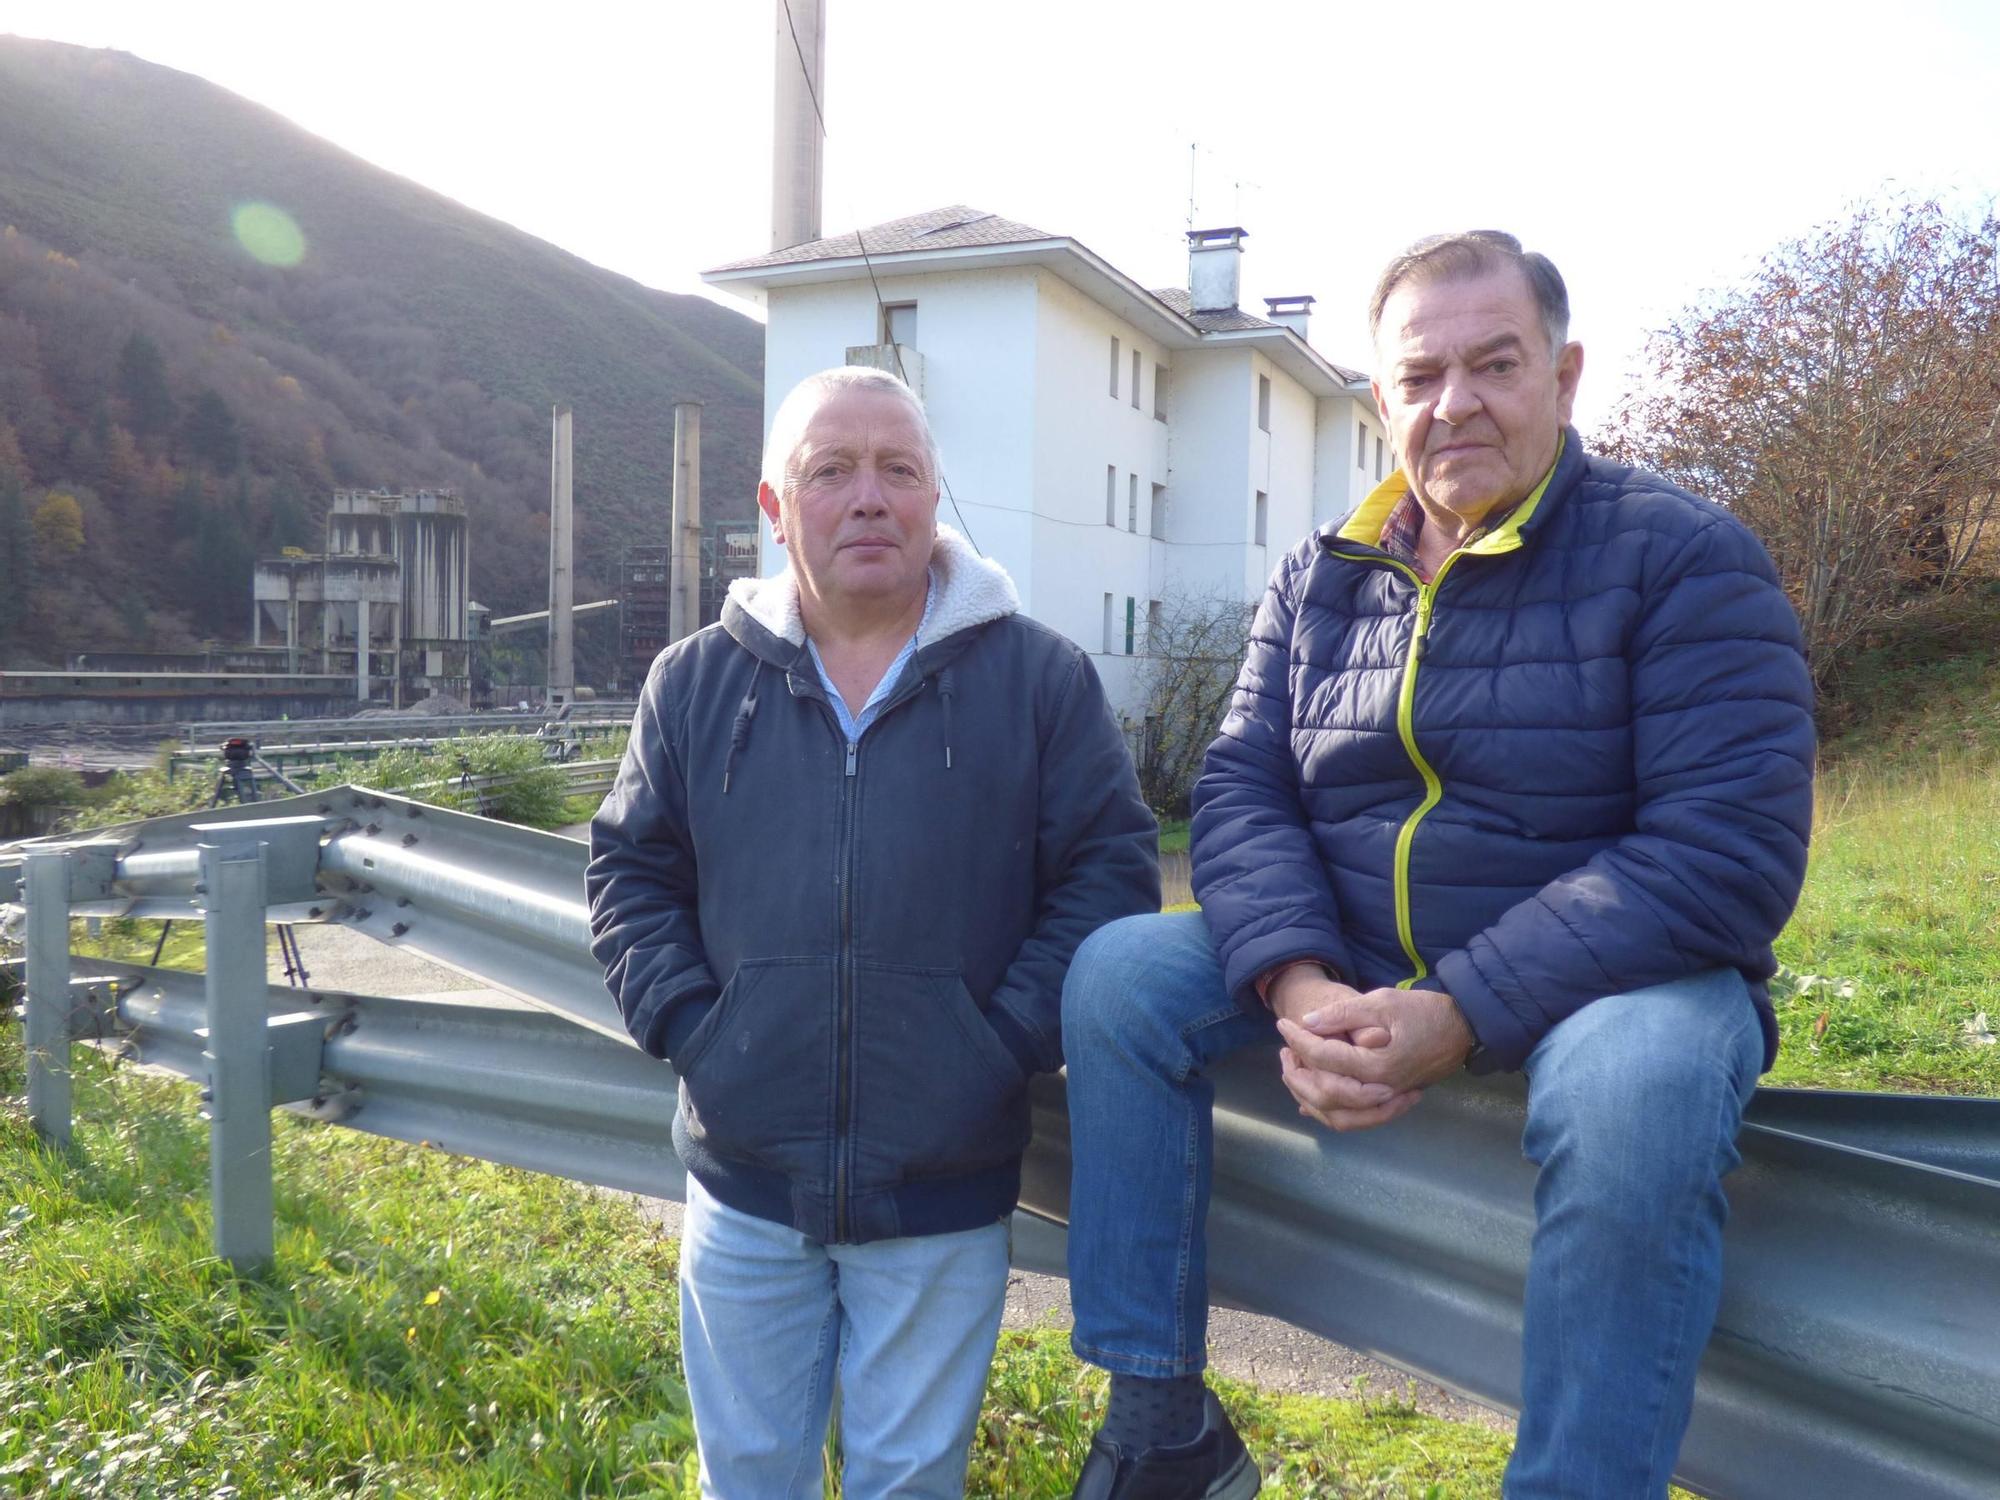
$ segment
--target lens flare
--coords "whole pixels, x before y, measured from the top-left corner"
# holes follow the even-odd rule
[[[239,245],[253,258],[265,265],[284,268],[296,266],[302,261],[306,250],[305,236],[292,216],[276,206],[261,202],[250,202],[239,205],[232,214],[232,228]]]

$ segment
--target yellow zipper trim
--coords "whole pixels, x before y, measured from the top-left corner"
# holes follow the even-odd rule
[[[1455,551],[1446,558],[1429,584],[1421,581],[1413,570],[1407,570],[1418,585],[1414,631],[1405,661],[1397,708],[1397,728],[1407,754],[1422,777],[1426,790],[1425,796],[1400,827],[1395,848],[1393,882],[1397,935],[1414,971],[1408,979],[1399,982],[1398,988],[1407,988],[1426,977],[1430,972],[1416,945],[1413,932],[1410,878],[1410,856],[1418,824],[1441,802],[1442,781],[1418,749],[1414,728],[1414,701],[1417,671],[1425,648],[1439,585],[1462,553]]]

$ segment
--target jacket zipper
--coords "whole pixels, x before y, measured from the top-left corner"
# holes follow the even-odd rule
[[[1416,946],[1413,929],[1410,860],[1417,827],[1442,799],[1442,780],[1422,754],[1415,737],[1414,718],[1416,679],[1433,621],[1438,589],[1462,552],[1455,551],[1442,562],[1432,580],[1426,584],[1415,569],[1395,558],[1341,552],[1328,548],[1330,555],[1391,567],[1404,574],[1417,587],[1415,621],[1410,643],[1405,655],[1396,711],[1398,735],[1410,760],[1422,779],[1426,794],[1400,826],[1395,844],[1392,885],[1397,936],[1414,972],[1396,987],[1408,989],[1431,972]]]
[[[847,740],[831,707],[821,695],[821,705],[832,730],[845,743],[838,845],[840,940],[837,1027],[836,1112],[834,1176],[835,1242],[844,1242],[848,1232],[849,1204],[848,1172],[852,1130],[852,1037],[854,1022],[855,964],[853,949],[854,809],[858,786],[859,737]],[[868,728],[873,729],[890,712],[918,694],[927,679],[921,677],[913,688],[886,701]]]
[[[851,1060],[854,998],[854,966],[852,932],[853,842],[854,800],[857,783],[858,739],[846,740],[840,823],[840,950],[837,1043],[835,1165],[835,1242],[846,1241],[848,1212],[848,1158],[850,1153],[852,1072]]]

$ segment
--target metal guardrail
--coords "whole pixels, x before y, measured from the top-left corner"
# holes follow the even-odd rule
[[[68,1099],[52,1083],[68,1035],[120,1046],[205,1085],[218,1103],[216,1161],[244,1164],[269,1116],[246,1101],[287,1105],[345,1125],[575,1178],[659,1194],[680,1188],[668,1138],[673,1075],[632,1048],[587,950],[581,844],[347,787],[334,794],[150,821],[68,847],[45,841],[0,852],[0,900],[10,897],[10,867],[29,879],[30,1111],[47,1134],[68,1130]],[[1742,1136],[1722,1311],[1705,1359],[1678,1477],[1697,1492],[1753,1500],[1809,1494],[1964,1500],[2000,1493],[2000,1101],[1759,1091]],[[1520,1157],[1523,1094],[1517,1080],[1453,1080],[1393,1128],[1338,1138],[1300,1122],[1265,1056],[1244,1055],[1219,1068],[1210,1265],[1215,1297],[1281,1318],[1505,1408],[1517,1402],[1522,1284],[1533,1221],[1533,1168]],[[471,974],[516,1000],[469,1004],[276,990],[262,984],[263,934],[242,915],[254,906],[260,920],[338,921]],[[179,975],[93,962],[72,982],[64,940],[69,913],[204,916],[214,956],[255,949],[255,978]],[[1017,1261],[1059,1274],[1069,1175],[1062,1083],[1042,1078],[1035,1087],[1036,1133],[1025,1170]],[[217,1243],[236,1259],[269,1255],[269,1213],[251,1187],[217,1169]],[[254,1036],[264,1019],[263,1047],[233,1061],[218,1036]],[[261,908],[245,894],[244,869],[262,872]]]
[[[495,734],[553,734],[567,729],[610,730],[628,726],[637,707],[636,701],[595,701],[573,705],[558,718],[544,713],[496,712],[470,715],[424,716],[384,714],[334,719],[292,719],[273,721],[200,721],[184,725],[184,753],[190,756],[213,754],[221,741],[236,737],[248,739],[267,750],[327,750],[342,747],[369,747]]]

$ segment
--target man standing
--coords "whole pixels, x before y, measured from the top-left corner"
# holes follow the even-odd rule
[[[721,622],[664,652],[652,666],[617,783],[594,823],[587,883],[595,952],[635,1040],[681,1075],[674,1143],[690,1174],[680,1273],[684,1357],[707,1496],[754,1500],[821,1494],[821,1452],[836,1384],[848,1496],[958,1496],[1004,1300],[1010,1216],[1029,1130],[1026,1079],[1060,1066],[1060,982],[1077,944],[1103,921],[1159,907],[1155,826],[1093,669],[1080,649],[1020,615],[1010,579],[937,521],[939,459],[921,406],[903,383],[874,370],[838,369],[806,379],[776,413],[758,498],[790,560],[780,577],[733,584]]]
[[[1540,1167],[1525,1305],[1523,1407],[1506,1495],[1611,1500],[1665,1495],[1719,1296],[1724,1197],[1741,1111],[1777,1046],[1765,981],[1804,874],[1814,745],[1810,687],[1795,619],[1760,545],[1729,513],[1649,475],[1587,455],[1568,420],[1582,365],[1557,269],[1506,234],[1480,232],[1423,240],[1389,264],[1371,300],[1379,402],[1401,467],[1350,518],[1307,539],[1278,566],[1262,603],[1236,693],[1194,795],[1193,871],[1201,915],[1134,918],[1101,931],[1077,955],[1064,1012],[1075,1167],[1070,1244],[1077,1354],[1112,1371],[1111,1407],[1075,1494],[1092,1497],[1247,1497],[1258,1478],[1226,1416],[1202,1386],[1212,1061],[1236,1048],[1276,1042],[1282,1080],[1306,1115],[1338,1131],[1388,1125],[1457,1068],[1525,1070],[1531,1081],[1524,1151]]]

